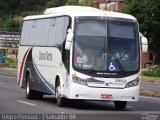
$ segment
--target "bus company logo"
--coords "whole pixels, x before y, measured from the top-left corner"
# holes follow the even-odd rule
[[[53,56],[51,52],[49,53],[48,51],[42,52],[43,51],[39,51],[39,60],[45,60],[52,61]]]

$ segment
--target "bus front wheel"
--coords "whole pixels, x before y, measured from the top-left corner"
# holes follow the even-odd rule
[[[58,81],[58,84],[56,86],[56,94],[57,104],[60,108],[61,107],[65,106],[65,103],[66,99],[62,97],[60,84]]]
[[[114,101],[115,108],[118,109],[125,109],[127,104],[127,102],[125,101]]]

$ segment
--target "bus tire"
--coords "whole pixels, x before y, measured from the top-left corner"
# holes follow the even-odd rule
[[[26,78],[26,98],[29,99],[34,99],[35,95],[34,97],[34,92],[35,91],[31,90],[30,78],[30,75],[27,75]]]
[[[127,102],[125,101],[114,101],[115,108],[118,109],[125,109],[127,104]]]
[[[32,90],[31,87],[30,79],[30,75],[27,75],[26,80],[26,98],[29,99],[42,99],[43,97],[43,93],[36,91]]]
[[[64,107],[65,105],[65,103],[66,99],[62,97],[61,92],[60,83],[56,85],[56,97],[57,105],[60,107]]]

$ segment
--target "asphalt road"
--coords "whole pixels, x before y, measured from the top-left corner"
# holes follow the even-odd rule
[[[151,91],[160,91],[160,83],[148,82],[141,81],[141,89]]]
[[[4,77],[0,77],[0,119],[6,120],[10,120],[10,118],[14,119],[13,118],[12,114],[19,115],[28,114],[38,115],[38,119],[46,120],[51,119],[58,119],[62,120],[66,119],[87,120],[107,120],[154,120],[160,120],[160,98],[153,98],[149,97],[141,96],[139,102],[133,102],[135,103],[129,102],[127,105],[126,109],[122,111],[118,110],[115,109],[113,104],[112,102],[98,101],[72,101],[65,107],[57,107],[56,102],[54,96],[44,96],[44,99],[40,100],[27,100],[25,97],[25,91],[17,86],[16,82],[16,78]],[[22,116],[18,116],[21,120]],[[35,117],[36,120],[36,116],[31,116]]]

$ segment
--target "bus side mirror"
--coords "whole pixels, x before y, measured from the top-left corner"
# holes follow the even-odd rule
[[[70,29],[69,28],[67,32],[68,32],[66,39],[65,48],[66,50],[70,50],[73,39],[73,37],[74,35],[72,30]]]
[[[142,52],[148,52],[148,41],[146,37],[145,37],[140,33],[141,46]]]

